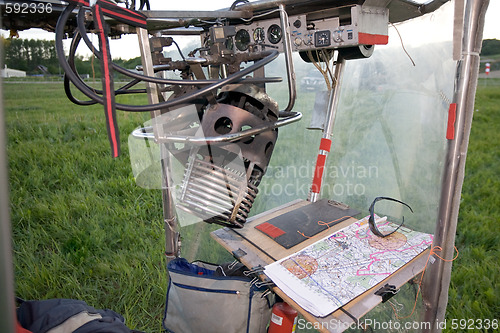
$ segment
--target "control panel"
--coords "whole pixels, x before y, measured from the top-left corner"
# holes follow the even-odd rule
[[[282,27],[279,18],[255,21],[249,24],[235,25],[231,33],[226,35],[226,47],[236,53],[249,52],[258,52],[273,49],[283,52],[283,36],[287,28],[290,35],[292,50],[297,52],[315,50],[326,48],[338,48],[356,46],[362,44],[368,45],[383,44],[388,43],[388,9],[382,8],[365,7],[358,5],[351,7],[351,16],[347,19],[343,19],[342,23],[338,17],[334,17],[322,19],[308,19],[307,15],[297,15],[288,17],[289,27]]]

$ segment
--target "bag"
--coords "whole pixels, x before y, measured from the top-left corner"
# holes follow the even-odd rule
[[[139,332],[131,330],[125,326],[123,317],[117,313],[111,310],[97,310],[84,302],[79,300],[65,299],[48,299],[50,300],[30,301],[23,301],[17,310],[17,316],[19,324],[24,328],[34,333],[126,333]]]
[[[258,287],[252,282],[253,278],[242,275],[229,275],[241,273],[247,269],[241,264],[234,268],[229,272],[221,266],[202,262],[194,262],[190,264],[185,258],[178,258],[173,260],[168,264],[169,282],[163,326],[167,331],[175,333],[188,333],[192,332],[217,333],[254,333],[265,332],[270,319],[272,306],[274,302],[274,294],[268,292],[268,287]]]

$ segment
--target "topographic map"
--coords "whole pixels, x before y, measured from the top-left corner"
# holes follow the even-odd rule
[[[384,238],[373,235],[368,226],[368,216],[331,235],[322,239],[299,252],[266,266],[264,273],[284,292],[306,310],[318,317],[326,316],[382,281],[426,249],[432,244],[432,235],[414,231],[403,227],[394,233]],[[387,232],[398,227],[392,223],[386,221],[378,226],[379,230]]]

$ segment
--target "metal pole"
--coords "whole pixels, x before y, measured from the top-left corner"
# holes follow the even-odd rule
[[[166,246],[165,253],[168,261],[180,256],[180,234],[178,230],[178,226],[174,202],[170,191],[169,182],[169,156],[164,143],[159,143],[157,139],[157,142],[160,146],[160,150],[162,177],[162,196]],[[149,40],[149,35],[147,30],[142,28],[137,28],[143,68],[143,73],[148,76],[155,76],[153,65]],[[159,93],[157,85],[154,83],[146,82],[149,103],[154,104],[159,103]],[[150,112],[153,119],[153,129],[156,139],[160,138],[164,136],[162,125],[158,122],[154,122],[154,118],[161,116],[161,110]]]
[[[15,321],[16,317],[14,295],[14,280],[12,254],[11,233],[11,228],[9,214],[8,182],[7,171],[6,139],[5,136],[6,130],[4,121],[3,102],[3,92],[2,83],[0,80],[0,239],[1,237],[0,246],[0,332],[15,332]]]
[[[287,112],[292,110],[296,99],[296,77],[293,64],[292,55],[291,41],[289,31],[290,31],[288,17],[283,4],[279,4],[280,16],[280,23],[282,27],[283,33],[283,45],[284,51],[285,61],[287,72],[287,77],[289,92],[289,101],[287,106],[284,111]]]
[[[315,203],[318,199],[321,191],[321,186],[323,178],[323,173],[326,162],[326,159],[330,150],[334,124],[339,101],[342,77],[344,72],[346,59],[339,53],[337,59],[335,68],[334,79],[335,87],[330,92],[329,100],[327,108],[327,113],[325,121],[325,126],[323,130],[323,134],[320,145],[320,150],[317,158],[312,185],[308,200]]]
[[[444,321],[448,298],[448,294],[452,264],[450,260],[454,257],[454,247],[461,194],[465,170],[466,156],[473,114],[473,110],[478,77],[481,45],[484,25],[484,17],[490,0],[467,0],[465,9],[463,43],[461,59],[459,60],[457,69],[458,79],[454,99],[456,103],[456,118],[454,139],[449,140],[437,223],[433,243],[434,248],[438,246],[443,248],[439,255],[448,261],[437,259],[433,264],[429,264],[425,273],[422,291],[425,308],[424,321],[431,324],[431,328],[425,332],[441,332],[437,324]]]

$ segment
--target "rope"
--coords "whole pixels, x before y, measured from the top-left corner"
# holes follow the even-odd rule
[[[433,255],[442,260],[446,262],[451,262],[457,259],[459,255],[459,252],[455,245],[454,247],[454,251],[455,249],[456,254],[454,258],[450,260],[445,259],[438,255],[437,252],[441,252],[443,249],[439,246],[434,246],[436,247],[431,246],[428,257],[421,275],[415,300],[412,310],[410,314],[406,316],[402,316],[402,317],[398,315],[398,311],[394,308],[393,304],[389,302],[392,308],[397,319],[401,320],[402,319],[406,319],[410,317],[414,314],[418,300],[418,297],[420,293],[424,275],[427,268],[427,266],[432,255]]]

